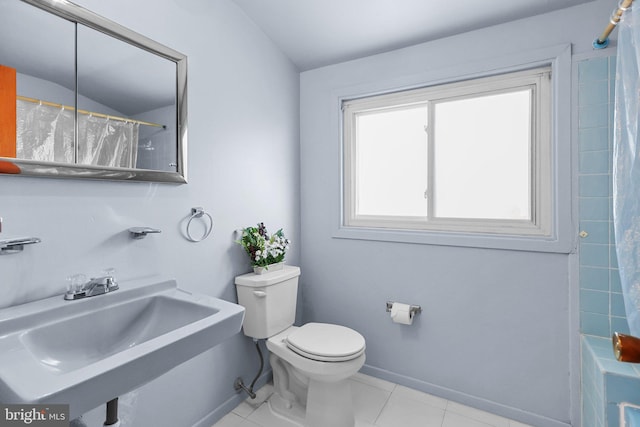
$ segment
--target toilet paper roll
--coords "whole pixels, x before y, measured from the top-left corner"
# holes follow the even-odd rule
[[[394,302],[391,308],[390,316],[393,322],[406,325],[411,325],[413,322],[413,316],[410,309],[411,307],[410,305],[401,303]]]

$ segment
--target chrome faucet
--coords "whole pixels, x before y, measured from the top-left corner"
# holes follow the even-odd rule
[[[67,291],[64,296],[65,300],[73,300],[105,294],[120,289],[112,273],[101,277],[92,278],[87,282]]]

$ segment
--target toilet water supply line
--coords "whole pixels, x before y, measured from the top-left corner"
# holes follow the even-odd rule
[[[234,383],[234,389],[237,391],[244,390],[252,399],[256,399],[256,394],[254,391],[254,387],[256,382],[261,375],[264,367],[264,363],[263,356],[260,346],[259,340],[254,338],[253,340],[255,344],[260,360],[260,369],[248,388],[245,386],[241,377],[237,378]]]

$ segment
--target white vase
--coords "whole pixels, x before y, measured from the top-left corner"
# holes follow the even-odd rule
[[[262,267],[258,266],[254,266],[253,269],[255,274],[263,274],[268,273],[274,271],[282,270],[284,265],[284,262],[278,262],[280,263],[269,264],[268,266]]]

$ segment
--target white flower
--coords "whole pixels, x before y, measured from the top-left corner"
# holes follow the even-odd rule
[[[275,262],[281,262],[284,258],[290,242],[282,234],[282,229],[275,234],[268,236],[260,233],[266,233],[264,226],[261,222],[257,227],[250,227],[243,229],[243,238],[237,242],[242,245],[251,258],[252,264],[257,265],[264,265]]]

